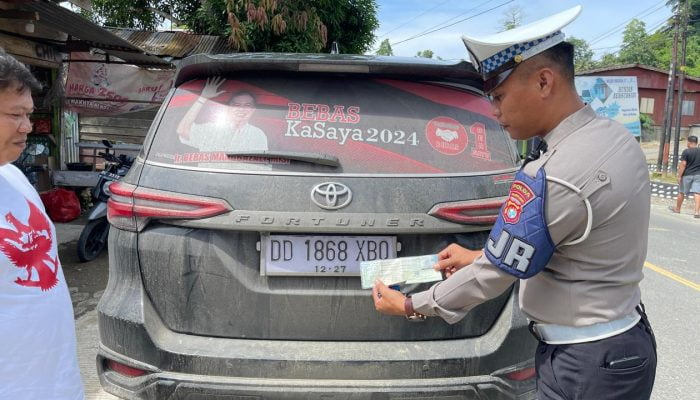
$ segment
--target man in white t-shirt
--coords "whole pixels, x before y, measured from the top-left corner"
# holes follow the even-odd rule
[[[76,340],[72,304],[58,256],[55,228],[48,217],[38,194],[18,168],[10,164],[19,157],[26,145],[27,135],[33,130],[29,117],[34,108],[31,91],[40,88],[39,84],[26,67],[0,49],[0,399],[25,400],[75,400],[84,398],[83,390],[77,361]]]
[[[264,151],[269,149],[266,134],[259,128],[248,123],[256,109],[256,102],[254,97],[251,93],[244,91],[233,93],[227,105],[217,104],[223,109],[215,114],[213,121],[201,123],[194,122],[204,105],[213,105],[210,100],[226,92],[219,89],[225,81],[221,76],[208,79],[199,97],[189,109],[178,126],[177,133],[181,142],[204,152],[223,151]]]

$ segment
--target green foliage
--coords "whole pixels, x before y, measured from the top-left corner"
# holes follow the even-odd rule
[[[376,0],[183,0],[175,2],[168,0],[92,0],[94,14],[91,19],[105,26],[126,27],[153,31],[164,21],[164,17],[155,11],[168,14],[181,21],[194,33],[227,36],[232,47],[240,51],[305,52],[329,52],[333,42],[337,42],[341,53],[363,53],[371,48],[374,42],[373,31],[378,27]]]
[[[377,50],[375,54],[377,55],[386,56],[393,56],[393,49],[392,49],[390,44],[389,39],[384,39],[381,43],[378,50]]]
[[[122,27],[149,30],[155,30],[159,24],[163,21],[163,18],[148,9],[153,8],[163,7],[166,2],[154,0],[135,0],[123,1],[101,0],[92,0],[92,4],[93,12],[89,15],[93,21],[97,22],[105,26],[116,27]]]
[[[593,59],[594,52],[593,51],[585,40],[581,39],[571,36],[566,40],[574,46],[574,57],[575,71],[578,72],[588,70],[595,68],[595,63]]]
[[[522,7],[518,5],[511,6],[502,13],[503,17],[501,20],[499,20],[501,30],[505,31],[513,29],[521,25],[524,14]]]
[[[654,139],[654,128],[655,122],[652,118],[651,115],[647,114],[640,113],[640,117],[639,117],[641,128],[642,140],[647,141]]]
[[[417,52],[416,57],[429,58],[433,58],[434,54],[433,50],[427,49],[422,51]]]
[[[573,37],[567,40],[575,46],[574,63],[577,72],[598,68],[602,68],[625,64],[637,63],[661,69],[667,71],[670,65],[674,30],[664,27],[652,33],[647,33],[645,23],[634,18],[625,28],[623,35],[623,42],[618,53],[606,53],[598,60],[594,60],[592,51],[589,44],[585,40]],[[700,29],[692,29],[687,30],[686,60],[685,71],[688,75],[696,77],[700,76]],[[695,18],[700,21],[700,0],[691,0],[693,7],[697,7],[697,16],[690,15],[691,21]],[[679,40],[679,48],[682,41]],[[695,26],[699,23],[694,21]]]
[[[619,62],[623,64],[638,63],[651,66],[655,66],[656,62],[656,54],[655,49],[651,46],[652,42],[649,38],[646,32],[646,26],[644,22],[634,18],[625,28],[623,32],[623,44],[618,56]]]

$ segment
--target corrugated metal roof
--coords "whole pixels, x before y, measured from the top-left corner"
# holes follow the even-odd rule
[[[99,48],[122,59],[126,62],[141,65],[151,65],[168,66],[170,63],[158,57],[148,54],[142,49],[82,17],[81,15],[50,1],[33,1],[20,4],[22,9],[40,12],[40,22],[56,30],[64,32],[89,44],[93,47]]]
[[[151,32],[120,28],[106,28],[116,36],[152,54],[164,57],[168,56],[178,59],[186,57],[190,55],[203,53],[206,54],[213,54],[232,53],[233,51],[227,44],[227,39],[224,37],[209,35],[200,35],[183,32]]]

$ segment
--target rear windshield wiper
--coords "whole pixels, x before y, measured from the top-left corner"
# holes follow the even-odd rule
[[[340,167],[340,161],[336,156],[320,153],[294,152],[282,151],[238,151],[234,152],[227,152],[227,156],[232,157],[243,156],[272,158],[280,158],[334,167]]]

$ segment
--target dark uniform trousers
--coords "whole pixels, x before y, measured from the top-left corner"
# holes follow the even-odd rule
[[[601,340],[585,343],[553,345],[540,341],[535,356],[537,376],[537,400],[645,400],[650,398],[655,377],[657,359],[655,338],[643,309],[639,308],[642,319],[632,328],[621,334]],[[613,360],[629,360],[618,367]]]

